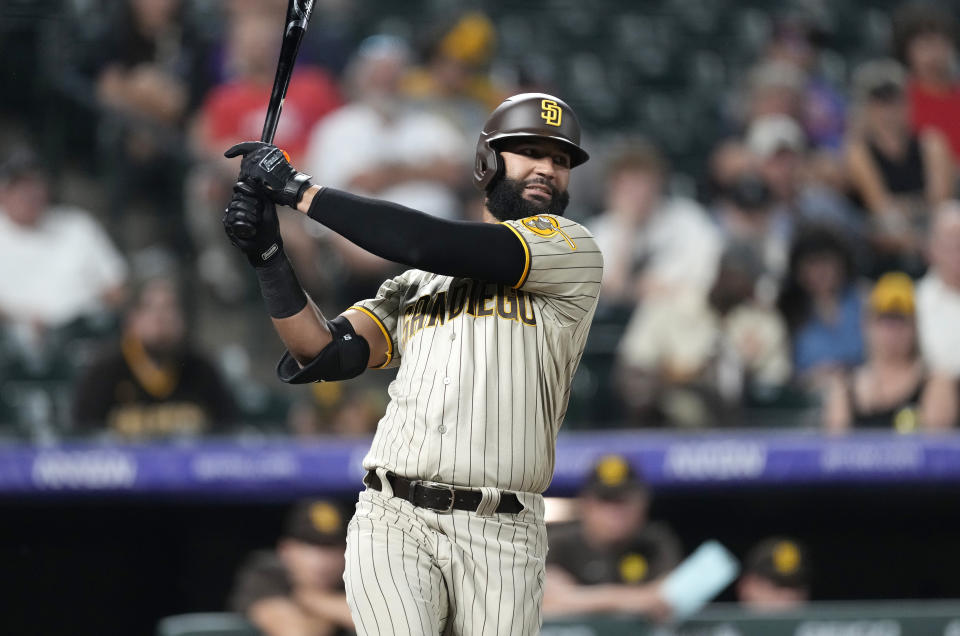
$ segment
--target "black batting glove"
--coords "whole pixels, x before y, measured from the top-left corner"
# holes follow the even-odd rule
[[[266,267],[283,254],[283,247],[275,205],[272,201],[258,194],[256,190],[246,183],[238,182],[233,189],[234,193],[222,219],[225,231],[231,242],[243,252],[254,267]]]
[[[290,163],[287,154],[276,146],[258,141],[248,141],[233,146],[224,153],[225,157],[230,158],[242,155],[241,169],[238,180],[252,185],[260,192],[277,204],[295,207],[300,200],[304,191],[311,186],[311,176],[297,171]]]

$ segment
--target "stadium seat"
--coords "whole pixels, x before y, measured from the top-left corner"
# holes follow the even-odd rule
[[[231,613],[211,613],[194,613],[171,616],[164,618],[158,623],[156,636],[262,636],[261,632],[240,615]]]

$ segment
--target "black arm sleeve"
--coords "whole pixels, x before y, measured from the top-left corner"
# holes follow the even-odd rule
[[[307,215],[366,250],[382,258],[436,274],[475,279],[512,285],[520,281],[526,266],[526,252],[520,238],[509,228],[499,224],[443,220],[400,205],[356,195],[330,188],[323,188],[312,201]]]

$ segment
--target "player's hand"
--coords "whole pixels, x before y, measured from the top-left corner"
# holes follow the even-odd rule
[[[272,201],[260,195],[252,187],[239,181],[233,188],[233,195],[222,219],[225,231],[231,242],[243,252],[254,267],[264,267],[281,254],[283,247],[275,205]],[[237,235],[239,226],[251,226],[255,231],[251,237],[243,238]]]
[[[224,153],[224,157],[231,158],[243,155],[238,180],[252,185],[260,192],[277,204],[295,207],[300,200],[304,191],[311,186],[311,176],[297,171],[290,163],[288,155],[281,149],[273,145],[257,141],[248,141],[233,146]]]

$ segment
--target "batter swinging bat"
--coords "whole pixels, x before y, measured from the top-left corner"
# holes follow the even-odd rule
[[[274,82],[260,140],[270,144],[273,140],[301,41],[306,30],[313,8],[314,0],[288,0],[288,4],[283,39]],[[232,231],[241,239],[251,239],[256,233],[255,226],[244,222],[236,222]],[[254,193],[251,188],[248,193]]]

